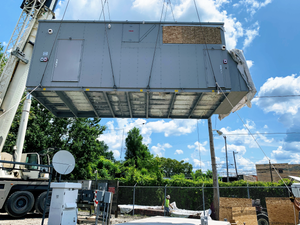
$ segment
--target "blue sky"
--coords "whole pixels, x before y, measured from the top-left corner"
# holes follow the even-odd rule
[[[257,96],[280,96],[269,98],[255,98],[252,102],[252,108],[245,107],[220,121],[215,114],[212,118],[213,129],[221,130],[227,137],[229,165],[229,173],[234,176],[233,151],[238,152],[236,156],[238,173],[255,174],[255,163],[269,163],[262,150],[273,163],[300,163],[300,95],[300,84],[299,39],[300,41],[299,15],[300,1],[296,0],[283,1],[273,0],[196,0],[201,21],[206,22],[225,22],[227,49],[237,48],[243,50],[248,63],[253,80],[258,91]],[[195,169],[201,169],[205,171],[211,168],[207,120],[178,120],[130,119],[103,119],[100,124],[108,126],[108,130],[99,138],[107,143],[117,159],[123,158],[125,150],[124,138],[129,130],[135,126],[140,128],[145,142],[153,154],[169,158],[186,161],[192,164]],[[111,20],[159,21],[163,0],[109,0],[109,12]],[[5,45],[8,41],[21,12],[20,5],[22,0],[8,0],[1,3],[0,26],[0,41]],[[101,10],[101,0],[70,0],[70,4],[66,12],[65,19],[84,20],[98,20]],[[172,5],[173,13],[176,21],[198,21],[193,0],[168,0]],[[224,174],[225,170],[224,138],[215,134],[214,139],[219,174]],[[56,12],[58,19],[62,18],[67,0],[59,2]],[[168,3],[166,21],[173,21],[173,16]],[[240,118],[244,121],[256,138],[259,147],[250,135]],[[107,10],[105,18],[109,18]]]

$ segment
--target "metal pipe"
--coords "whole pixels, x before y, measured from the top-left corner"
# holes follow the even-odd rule
[[[167,183],[165,186],[165,190],[164,201],[164,206],[165,204],[167,192]],[[163,206],[164,212],[164,216],[167,216],[165,214],[165,210]]]
[[[133,197],[133,211],[132,215],[134,216],[134,211],[135,197],[135,188],[137,184],[137,182],[134,186]]]
[[[202,193],[203,201],[203,205],[204,217],[205,215],[205,201],[204,188],[204,184],[203,182],[202,189]],[[201,220],[201,217],[200,218]]]
[[[269,168],[270,172],[271,182],[273,182],[273,178],[272,173],[271,163],[269,159]]]
[[[50,167],[52,167],[52,165],[45,165],[32,163],[28,163],[16,162],[10,161],[0,160],[0,163],[15,164],[21,165],[34,166]]]
[[[53,166],[51,163],[50,167],[51,165],[49,179],[47,190],[47,193],[46,198],[44,204],[43,218],[42,219],[41,225],[45,224],[44,223],[45,216],[46,212],[46,208],[47,206],[49,193],[51,180],[52,180]]]
[[[211,161],[212,165],[213,181],[213,203],[215,211],[215,213],[214,211],[216,218],[214,219],[218,220],[219,218],[219,190],[217,170],[216,165],[216,161],[214,147],[213,136],[212,127],[211,118],[208,118],[208,125],[209,135],[210,145]]]
[[[30,111],[31,103],[31,96],[32,95],[28,94],[26,99],[24,102],[22,114],[19,128],[17,136],[16,145],[16,153],[15,151],[16,157],[16,162],[20,162],[21,161],[21,157],[22,155],[24,142],[27,128],[28,120]],[[17,165],[16,168],[19,168],[19,165]]]
[[[247,183],[247,189],[248,199],[250,199],[249,185],[248,181]]]
[[[225,134],[223,137],[224,137],[225,141],[225,147],[226,159],[226,163],[227,177],[227,182],[229,182],[229,178],[228,165],[228,161],[227,146],[227,142]]]
[[[233,155],[234,159],[235,167],[237,179],[238,179],[237,165],[236,164],[235,154],[237,154],[239,152],[235,153],[233,150]]]

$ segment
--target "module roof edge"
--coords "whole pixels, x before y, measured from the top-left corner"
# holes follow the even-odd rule
[[[127,23],[132,24],[168,24],[187,25],[216,25],[223,26],[224,24],[224,22],[200,22],[202,23],[196,22],[174,22],[172,21],[168,22],[150,21],[108,21],[90,20],[40,20],[39,23],[51,23],[55,22],[62,23],[102,23],[121,24]]]

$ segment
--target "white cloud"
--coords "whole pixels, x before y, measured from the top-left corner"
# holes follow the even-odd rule
[[[3,47],[6,47],[8,43],[4,41],[2,43]]]
[[[253,130],[255,128],[255,123],[252,121],[247,120],[246,126],[247,124],[248,129],[247,130],[246,128],[233,130],[231,131],[229,127],[220,129],[226,137],[227,138],[227,142],[228,144],[232,144],[238,146],[247,146],[251,148],[258,148],[258,146],[256,142],[257,141],[260,145],[265,144],[263,145],[268,145],[272,143],[273,143],[274,139],[269,139],[262,133]],[[254,138],[249,134],[248,130],[249,129],[253,131],[250,132],[252,133],[256,140],[255,142]]]
[[[245,35],[246,37],[244,41],[243,48],[244,49],[248,47],[252,42],[255,38],[255,37],[259,35],[259,31],[260,27],[257,21],[253,26],[253,29],[248,29],[245,31]]]
[[[151,149],[155,156],[163,157],[164,155],[164,153],[167,148],[171,148],[172,146],[168,143],[166,143],[162,145],[158,143],[156,146],[152,146]]]
[[[197,159],[193,159],[193,167],[196,167],[198,169],[200,168],[198,167],[203,168],[206,166],[205,163]]]
[[[250,69],[254,64],[254,61],[250,60],[246,60],[248,68]]]
[[[295,74],[290,75],[292,76],[270,78],[262,85],[259,91],[258,96],[273,96],[294,95],[300,95],[300,77]],[[254,99],[253,102],[267,113],[270,112],[274,112],[277,114],[285,114],[290,113],[291,115],[295,115],[299,112],[300,103],[299,98],[279,98],[273,97],[275,98],[262,98]]]
[[[152,122],[148,122],[148,120],[142,119],[116,119],[116,124],[113,120],[106,123],[107,129],[105,133],[101,135],[98,139],[105,142],[109,147],[111,149],[121,149],[118,151],[124,151],[125,145],[125,141],[127,134],[132,128],[136,127],[140,129],[140,132],[143,137],[143,144],[150,145],[152,141],[150,136],[154,133],[163,133],[165,137],[174,136],[178,136],[185,135],[191,133],[195,130],[197,122],[196,120],[171,120],[167,121],[161,120]]]
[[[226,11],[221,8],[230,2],[229,0],[196,0],[198,11],[201,17],[201,21],[208,22],[224,22],[227,49],[232,49],[236,47],[239,38],[243,36],[243,29],[242,25],[236,18],[231,15],[228,15]],[[176,21],[199,21],[197,15],[194,4],[193,0],[180,0],[182,1],[177,1],[178,3],[173,4],[173,8],[174,14]],[[158,0],[135,0],[133,3],[133,9],[138,11],[145,16],[152,19],[154,18],[159,20],[160,18],[162,7],[162,2]],[[168,10],[167,20],[172,20],[172,13]]]
[[[116,159],[120,158],[120,152],[118,150],[114,150],[112,151],[115,159],[118,160]]]
[[[193,144],[195,145],[190,145],[186,146],[190,149],[193,149],[197,151],[201,150],[199,151],[201,152],[206,152],[207,150],[204,146],[208,145],[207,144],[207,141],[203,142],[202,144],[197,141]]]
[[[183,162],[189,162],[189,158],[185,158],[181,160],[185,161]]]
[[[238,152],[238,154],[243,155],[246,153],[246,147],[244,146],[239,146],[232,144],[228,144],[227,146],[227,150],[228,154],[233,152]],[[223,147],[221,151],[221,152],[225,152],[225,147]]]
[[[264,125],[264,127],[262,128],[268,129],[268,125]]]
[[[176,150],[174,154],[179,154],[177,155],[182,154],[183,154],[183,151],[181,150]]]
[[[236,7],[243,6],[245,7],[247,12],[251,14],[249,15],[252,16],[261,8],[266,6],[272,2],[272,0],[265,0],[264,2],[260,2],[256,0],[240,0],[240,1],[232,6]]]

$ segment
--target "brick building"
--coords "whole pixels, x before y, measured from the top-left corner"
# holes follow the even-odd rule
[[[274,182],[278,182],[280,179],[273,167],[274,166],[282,178],[290,178],[287,176],[299,176],[300,178],[300,164],[294,164],[283,163],[279,164],[273,164],[273,166],[271,166],[272,174],[272,178]],[[256,164],[256,169],[258,180],[259,181],[263,181],[270,182],[271,180],[270,164]]]

